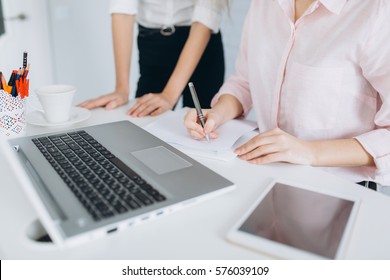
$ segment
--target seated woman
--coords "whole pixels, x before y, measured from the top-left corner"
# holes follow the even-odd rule
[[[248,113],[252,107],[261,133],[234,151],[241,159],[257,164],[281,162],[327,167],[331,171],[352,181],[376,188],[376,183],[390,187],[390,47],[390,27],[386,16],[390,14],[390,5],[387,1],[307,0],[253,0],[245,22],[235,75],[228,79],[213,100],[211,109],[204,112],[207,120],[203,129],[197,122],[195,110],[190,110],[185,119],[185,124],[192,137],[199,139],[209,133],[211,137],[217,137],[216,128],[228,120]]]

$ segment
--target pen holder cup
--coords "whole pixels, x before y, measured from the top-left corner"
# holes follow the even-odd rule
[[[7,137],[14,137],[21,136],[26,134],[26,106],[27,98],[21,98],[19,94],[15,97],[3,90],[0,90],[0,135]]]

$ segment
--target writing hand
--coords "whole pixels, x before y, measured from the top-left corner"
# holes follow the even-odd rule
[[[205,138],[207,132],[212,139],[219,137],[215,129],[220,125],[221,121],[221,117],[211,109],[204,109],[202,110],[205,120],[205,124],[204,129],[200,124],[197,113],[195,109],[190,109],[187,113],[184,119],[184,124],[188,132],[191,137],[198,140]]]

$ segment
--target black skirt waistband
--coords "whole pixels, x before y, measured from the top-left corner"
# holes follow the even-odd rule
[[[160,28],[151,28],[145,27],[139,24],[138,25],[139,35],[144,37],[149,36],[154,36],[158,35],[163,36],[170,36],[176,33],[177,32],[181,33],[184,32],[189,32],[190,28],[190,26],[163,26]]]

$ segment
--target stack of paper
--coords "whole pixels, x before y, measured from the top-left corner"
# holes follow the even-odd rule
[[[192,139],[184,125],[184,117],[188,109],[187,107],[180,110],[168,113],[145,127],[144,129],[168,143],[188,154],[221,160],[227,161],[232,159],[236,156],[233,148],[236,141],[242,136],[254,130],[257,126],[255,122],[237,119],[228,121],[217,129],[219,137],[216,139],[210,139],[210,142]]]

